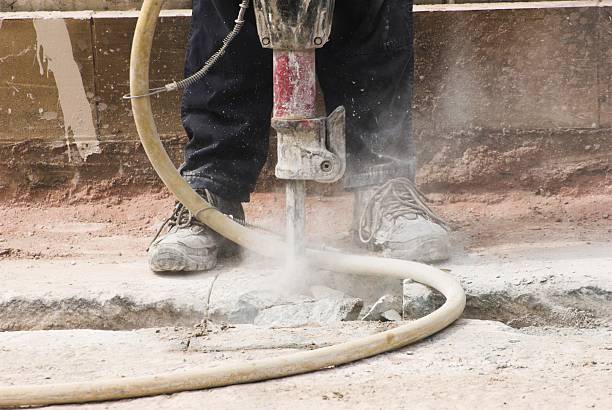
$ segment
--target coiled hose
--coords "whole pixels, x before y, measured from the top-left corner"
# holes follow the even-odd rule
[[[352,362],[406,346],[442,330],[460,317],[465,306],[465,294],[459,283],[451,276],[433,267],[413,262],[308,250],[307,257],[315,267],[331,271],[373,276],[382,276],[400,279],[411,279],[440,291],[446,298],[444,305],[429,315],[393,329],[333,346],[240,364],[148,376],[56,384],[0,387],[0,408],[90,402],[142,397],[218,387],[267,380],[310,372]],[[167,154],[158,136],[149,98],[132,99],[134,117],[143,146],[153,166],[170,191],[192,212],[195,217],[229,239],[262,255],[283,259],[284,244],[271,236],[252,231],[233,221],[207,203],[182,179]],[[141,95],[148,91],[150,53],[157,20],[163,0],[145,0],[136,27],[131,56],[130,87],[131,95]]]

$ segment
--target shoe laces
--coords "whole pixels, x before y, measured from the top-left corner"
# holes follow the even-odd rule
[[[181,202],[176,202],[175,206],[172,213],[162,224],[158,229],[154,237],[147,248],[147,252],[152,244],[158,239],[162,232],[167,226],[170,230],[176,227],[177,229],[188,228],[195,225],[205,227],[207,226],[199,221],[188,208],[186,208]],[[230,218],[243,226],[275,234],[273,231],[263,227],[247,223],[246,220],[233,215],[226,215]],[[207,188],[203,190],[196,190],[213,208],[219,210],[217,201],[215,197]]]
[[[359,223],[359,238],[364,243],[370,243],[380,229],[384,218],[388,218],[394,221],[399,217],[414,216],[420,216],[427,220],[437,224],[449,232],[452,228],[443,220],[427,205],[428,199],[416,186],[409,178],[396,178],[388,181],[378,188],[368,200],[362,211]]]
[[[179,229],[186,228],[196,225],[205,226],[197,220],[193,215],[190,210],[185,207],[181,202],[177,202],[174,208],[172,214],[168,218],[163,221],[161,225],[158,229],[154,237],[147,248],[147,252],[151,246],[159,237],[164,228],[167,227],[171,230],[175,227]]]
[[[147,248],[147,252],[151,246],[159,237],[166,226],[170,230],[176,227],[177,229],[188,228],[195,225],[202,226],[207,226],[197,220],[189,209],[185,207],[182,203],[176,202],[172,213],[168,218],[164,220]],[[209,204],[216,208],[217,205],[214,196],[206,189],[202,190],[197,190],[198,194],[204,197]]]

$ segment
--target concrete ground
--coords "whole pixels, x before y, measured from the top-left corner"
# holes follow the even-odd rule
[[[383,294],[401,295],[402,284],[392,281],[357,281],[350,277],[314,272],[297,282],[276,263],[247,254],[242,261],[223,260],[218,271],[177,276],[159,276],[147,271],[143,248],[171,205],[171,198],[159,196],[51,206],[14,204],[0,209],[0,385],[73,381],[164,372],[278,355],[302,349],[324,346],[394,326],[397,322],[336,322],[340,304],[357,299],[363,304],[359,317]],[[612,270],[610,196],[548,196],[519,194],[497,199],[487,196],[436,198],[435,208],[458,229],[452,234],[456,245],[452,259],[439,266],[459,278],[469,297],[464,319],[444,332],[400,351],[322,372],[264,383],[80,407],[103,408],[266,408],[568,408],[609,407],[612,402]],[[314,243],[356,250],[344,233],[349,228],[348,198],[320,198],[309,199],[310,239]],[[276,195],[262,195],[246,208],[251,221],[267,226],[280,226],[282,203]],[[279,326],[271,318],[274,310],[286,309],[296,321]],[[206,317],[214,321],[207,332],[197,325]],[[331,288],[342,292],[326,300]]]
[[[0,282],[4,284],[0,297],[0,330],[11,330],[90,328],[119,330],[158,326],[193,325],[208,315],[213,319],[234,323],[252,323],[256,314],[247,299],[257,298],[255,309],[260,310],[277,305],[308,303],[315,299],[308,285],[322,285],[342,290],[350,296],[362,298],[367,306],[385,294],[401,292],[401,282],[367,280],[347,291],[346,283],[359,280],[328,274],[313,274],[309,284],[291,292],[277,284],[289,275],[279,266],[273,267],[274,261],[249,259],[243,263],[232,262],[215,271],[178,276],[153,275],[148,269],[143,257],[130,262],[112,263],[94,260],[65,261],[6,260],[0,266]],[[592,327],[612,323],[612,248],[610,242],[572,242],[558,241],[534,244],[490,247],[456,256],[440,266],[458,277],[468,294],[466,317],[504,321],[514,327],[545,325]]]
[[[612,332],[602,328],[584,330],[549,328],[513,329],[498,322],[470,320],[462,320],[449,329],[422,342],[401,350],[353,364],[316,373],[260,383],[141,399],[61,408],[122,409],[193,409],[208,408],[231,409],[289,409],[337,408],[390,409],[421,408],[425,409],[520,408],[608,408],[612,400]],[[316,329],[264,330],[245,325],[217,331],[195,339],[184,349],[189,333],[171,328],[118,332],[88,330],[19,332],[0,333],[1,385],[91,380],[107,377],[125,377],[205,367],[269,357],[349,339],[378,329],[383,326],[351,322]]]

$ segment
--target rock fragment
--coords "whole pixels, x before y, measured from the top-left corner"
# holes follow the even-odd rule
[[[403,288],[403,319],[417,319],[430,313],[436,309],[444,303],[444,297],[440,294],[432,290],[426,286],[408,279],[404,281]]]
[[[374,321],[381,320],[383,313],[389,310],[400,310],[401,306],[398,298],[391,295],[384,295],[377,301],[367,313],[363,316],[362,320],[367,321]]]
[[[386,311],[381,314],[381,318],[386,321],[401,321],[402,319],[401,315],[395,310],[389,310],[387,311]]]
[[[261,311],[274,306],[290,305],[299,303],[310,302],[313,300],[305,296],[295,295],[286,295],[269,290],[262,290],[260,291],[251,291],[240,296],[234,308],[228,316],[228,320],[232,323],[239,323],[248,324],[253,323],[254,320]]]
[[[321,300],[289,305],[273,306],[260,312],[254,320],[254,324],[258,326],[287,327],[296,327],[310,325],[317,325],[328,324],[336,322],[357,320],[359,313],[363,306],[363,300],[355,298],[329,298]]]

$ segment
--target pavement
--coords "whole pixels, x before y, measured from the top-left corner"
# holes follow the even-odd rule
[[[49,407],[60,409],[199,409],[203,408],[234,409],[453,409],[498,408],[527,409],[609,408],[612,398],[612,333],[610,329],[577,329],[545,328],[514,329],[498,322],[463,319],[442,332],[409,347],[359,362],[315,373],[259,383],[140,399],[75,406]],[[347,322],[316,328],[284,329],[267,329],[250,325],[220,328],[195,337],[190,329],[177,328],[147,329],[132,331],[68,330],[62,331],[0,332],[0,385],[41,384],[154,374],[158,372],[180,371],[271,357],[339,342],[381,330],[393,323]]]

